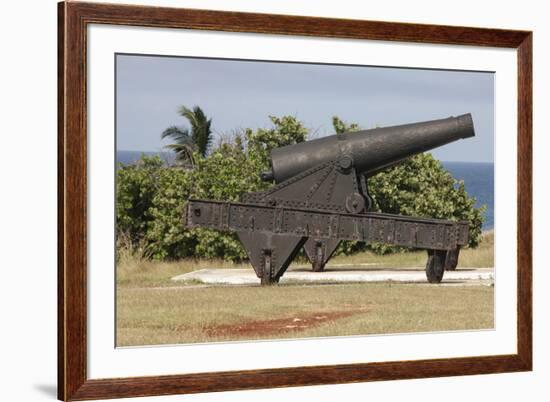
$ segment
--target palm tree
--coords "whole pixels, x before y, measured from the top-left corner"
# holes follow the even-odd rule
[[[176,154],[176,161],[181,164],[193,164],[193,152],[198,152],[202,157],[206,156],[211,140],[211,123],[212,119],[208,119],[200,107],[196,105],[192,110],[182,105],[178,111],[181,116],[187,119],[191,127],[190,129],[185,129],[175,126],[170,127],[163,131],[161,138],[170,138],[175,141],[165,147],[173,150]]]

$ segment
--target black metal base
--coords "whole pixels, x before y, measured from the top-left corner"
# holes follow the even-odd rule
[[[323,272],[325,268],[326,264],[325,265],[322,261],[316,260],[312,262],[312,271],[315,272]]]
[[[296,255],[307,239],[306,237],[299,237],[287,236],[270,233],[256,233],[244,231],[239,231],[238,235],[249,257],[250,262],[254,269],[257,276],[260,280],[262,285],[276,285]]]
[[[303,248],[309,260],[312,265],[312,270],[315,272],[323,272],[327,262],[331,258],[339,244],[341,240],[335,239],[321,239],[309,238],[305,243]]]
[[[456,269],[458,260],[459,248],[468,243],[468,222],[457,222],[435,219],[368,212],[358,214],[301,208],[287,205],[275,206],[255,204],[229,203],[207,200],[190,200],[186,212],[186,227],[200,227],[237,232],[258,278],[266,285],[276,284],[303,245],[315,271],[322,271],[341,240],[352,240],[370,243],[376,242],[429,250],[426,272],[429,282],[438,283],[442,280],[444,271]]]

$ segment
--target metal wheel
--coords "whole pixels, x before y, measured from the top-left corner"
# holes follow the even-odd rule
[[[451,271],[455,270],[458,264],[458,260],[460,248],[458,247],[455,249],[447,251],[445,261],[445,270],[447,271]]]
[[[429,253],[428,258],[426,266],[426,275],[429,283],[440,283],[443,277],[445,269],[445,261],[446,251],[434,251]]]

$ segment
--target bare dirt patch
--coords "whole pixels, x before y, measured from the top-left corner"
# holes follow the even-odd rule
[[[206,335],[211,337],[226,336],[232,336],[236,337],[247,336],[262,336],[292,332],[301,331],[315,327],[327,322],[333,321],[366,312],[366,309],[357,309],[353,310],[336,311],[296,314],[291,317],[266,320],[256,320],[235,324],[228,324],[206,327],[202,330]]]

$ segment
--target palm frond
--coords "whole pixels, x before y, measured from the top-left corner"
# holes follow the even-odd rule
[[[206,115],[199,106],[194,106],[192,110],[183,105],[178,109],[178,113],[188,121],[190,129],[181,128],[176,126],[172,126],[163,131],[161,135],[161,139],[170,138],[175,142],[166,147],[177,153],[177,158],[181,157],[187,159],[192,152],[197,151],[203,156],[206,156],[209,147],[212,140],[212,133],[211,129],[212,119],[208,119]]]
[[[197,146],[200,153],[204,156],[207,152],[210,144],[212,140],[211,131],[211,119],[206,120],[197,132],[195,138],[195,142]]]
[[[191,127],[190,136],[193,142],[202,156],[206,155],[209,146],[211,142],[211,124],[212,120],[207,118],[207,116],[199,106],[194,106],[194,108],[190,109],[185,106],[181,106],[179,109],[179,114],[183,117],[187,119]]]
[[[182,144],[193,145],[193,141],[187,129],[182,129],[176,126],[173,126],[168,128],[161,134],[161,138],[165,138],[169,137],[173,139],[175,143]]]
[[[194,149],[188,145],[182,144],[169,144],[164,147],[173,151],[176,155],[176,161],[181,162],[186,162],[192,165],[194,164],[193,153]]]
[[[161,134],[161,138],[163,139],[167,137],[172,137],[170,136],[176,135],[182,133],[182,131],[179,127],[175,126],[171,126],[164,130]]]
[[[191,126],[192,131],[194,130],[193,129],[197,127],[198,123],[197,118],[195,114],[195,111],[197,107],[196,106],[194,111],[190,109],[185,106],[181,106],[179,110],[179,113],[182,117],[186,118]]]

